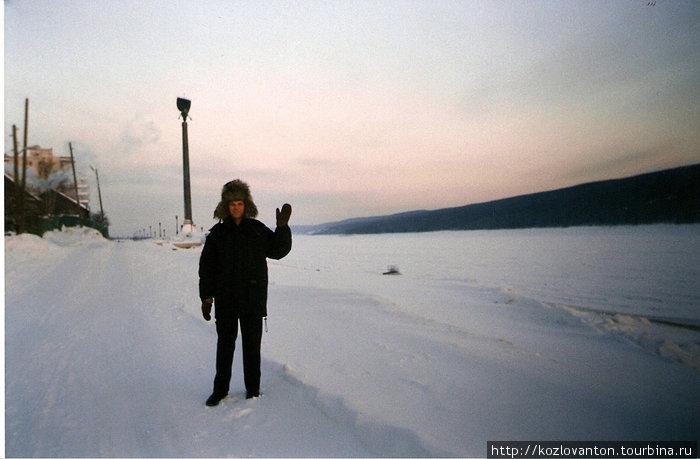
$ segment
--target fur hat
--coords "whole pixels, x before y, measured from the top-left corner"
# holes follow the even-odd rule
[[[214,212],[214,217],[223,220],[230,216],[228,208],[229,203],[235,201],[243,201],[245,205],[243,218],[255,218],[258,214],[258,210],[253,201],[248,184],[238,179],[225,183],[222,189],[221,196],[221,200],[218,204]]]

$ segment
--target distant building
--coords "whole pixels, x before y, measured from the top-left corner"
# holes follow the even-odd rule
[[[27,169],[32,169],[38,177],[47,178],[52,172],[61,171],[71,171],[71,162],[70,157],[62,156],[53,156],[53,148],[42,148],[38,146],[27,147]],[[14,156],[5,154],[4,159],[7,171],[9,166],[13,169],[8,172],[12,177],[14,165]],[[22,156],[20,153],[19,158],[20,163],[19,168],[21,172],[21,166]]]
[[[89,186],[86,177],[78,177],[78,196],[76,197],[75,185],[72,173],[71,156],[53,156],[53,148],[42,148],[38,146],[27,147],[26,165],[27,169],[27,190],[36,195],[40,195],[51,189],[61,193],[73,199],[79,199],[80,204],[89,209]],[[14,179],[14,155],[4,154],[5,173]],[[19,155],[18,170],[21,178],[22,172],[22,155]]]
[[[78,177],[77,192],[70,156],[54,156],[52,148],[27,147],[26,168],[24,172],[26,179],[25,192],[21,191],[15,179],[15,168],[14,155],[4,155],[5,168],[4,201],[5,231],[23,231],[38,234],[65,226],[85,225],[97,229],[107,238],[109,221],[105,218],[93,218],[89,206],[89,189],[86,177]],[[21,155],[17,165],[18,178],[21,179],[23,172]]]

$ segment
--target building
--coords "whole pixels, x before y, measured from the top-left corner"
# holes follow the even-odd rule
[[[27,169],[33,170],[36,176],[44,178],[48,177],[52,172],[61,171],[71,171],[71,161],[70,157],[62,156],[53,156],[53,148],[42,148],[38,146],[27,147]],[[14,157],[6,154],[5,159],[6,171],[8,165],[14,167]],[[19,158],[20,164],[19,169],[21,169],[22,154]],[[10,172],[11,177],[14,174]]]
[[[20,225],[18,214],[19,198],[23,200],[24,221],[22,226],[35,234],[42,225],[40,216],[43,214],[43,204],[41,198],[27,191],[22,193],[16,185],[14,180],[9,174],[5,173],[4,178],[4,231],[17,231]]]
[[[78,177],[77,192],[70,156],[54,156],[51,148],[42,148],[36,146],[27,148],[26,169],[26,185],[23,193],[15,180],[15,164],[13,155],[5,155],[5,198],[4,202],[5,212],[5,231],[20,231],[38,234],[65,226],[86,225],[97,229],[108,238],[108,221],[104,218],[93,218],[89,206],[89,189],[87,179],[83,177]],[[22,157],[19,157],[18,174],[22,178]]]
[[[27,189],[35,195],[39,195],[51,189],[64,194],[72,199],[76,199],[75,183],[72,173],[71,156],[53,156],[53,148],[42,148],[38,146],[27,147],[26,167],[27,171]],[[89,186],[86,177],[78,177],[78,198],[80,203],[89,209]],[[5,154],[4,158],[5,166],[5,173],[14,179],[14,156]],[[22,175],[22,156],[20,154],[18,168],[20,178]]]

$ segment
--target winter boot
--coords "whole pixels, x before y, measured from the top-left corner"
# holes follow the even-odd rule
[[[228,394],[218,394],[215,392],[207,399],[206,404],[206,406],[217,406],[221,400],[225,398]]]

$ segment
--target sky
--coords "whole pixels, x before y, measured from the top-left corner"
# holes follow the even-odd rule
[[[99,210],[93,167],[98,169],[104,209],[111,222],[111,236],[129,236],[160,224],[170,236],[184,217],[182,129],[175,99],[182,97],[192,100],[188,129],[193,219],[197,228],[210,228],[223,183],[238,177],[250,185],[262,222],[275,226],[275,208],[288,201],[293,207],[291,225],[318,224],[342,219],[457,206],[681,166],[700,162],[700,2],[675,0],[563,1],[293,1],[5,0],[4,5],[4,107],[5,153],[12,153],[12,125],[16,123],[22,140],[25,98],[29,99],[28,144],[54,149],[54,155],[68,155],[71,142],[79,172],[90,180],[93,212]]]

